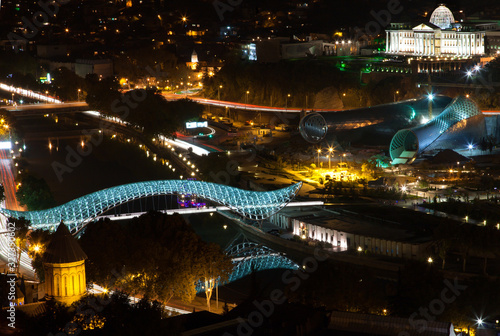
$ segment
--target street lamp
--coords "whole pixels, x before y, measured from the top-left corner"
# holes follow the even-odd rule
[[[292,97],[290,96],[292,95],[288,94],[286,99],[285,112],[287,111],[288,98]]]
[[[78,89],[78,99],[76,100],[80,101],[80,95],[81,89]]]
[[[245,109],[248,107],[246,106],[247,104],[249,91],[247,89],[245,99]]]
[[[332,155],[333,149],[331,146],[329,149],[330,154],[329,155],[329,169],[331,169],[331,166],[330,159]]]
[[[432,93],[429,93],[427,97],[428,99],[428,108],[429,120],[432,120],[433,116],[432,118],[432,104],[434,96]]]
[[[224,88],[223,87],[222,85],[219,85],[218,95],[218,99],[220,102],[220,89]]]
[[[320,161],[319,162],[320,158],[321,149],[317,149],[318,157],[318,167],[319,169]]]
[[[395,90],[394,97],[394,102],[396,102],[396,95],[400,94],[399,93],[398,89],[396,92]]]

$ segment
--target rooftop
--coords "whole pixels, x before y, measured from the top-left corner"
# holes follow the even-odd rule
[[[52,239],[47,248],[44,258],[44,263],[70,263],[87,259],[87,256],[69,230],[65,224],[61,222],[58,227]]]
[[[417,244],[426,242],[430,240],[432,235],[432,227],[436,226],[440,221],[450,220],[411,210],[393,206],[386,206],[375,204],[362,204],[358,205],[340,206],[337,208],[330,207],[322,210],[316,209],[303,211],[296,208],[285,208],[280,212],[288,217],[300,220],[306,223],[354,234],[357,234],[376,238]],[[410,200],[407,204],[411,204]]]

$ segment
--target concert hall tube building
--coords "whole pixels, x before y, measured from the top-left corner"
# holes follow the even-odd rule
[[[423,125],[407,129],[402,129],[395,134],[390,144],[390,154],[393,164],[404,164],[413,162],[418,155],[427,150],[440,149],[466,149],[470,144],[479,142],[486,134],[486,126],[485,119],[478,107],[473,101],[462,96],[458,96],[435,118]]]
[[[346,141],[356,143],[369,143],[373,145],[387,145],[395,133],[402,129],[414,127],[426,122],[429,118],[430,109],[434,116],[442,112],[445,107],[452,101],[451,97],[437,95],[430,102],[428,97],[413,99],[370,107],[343,111],[313,112],[302,118],[299,125],[300,133],[305,140],[311,143],[318,143],[335,139],[339,141]]]

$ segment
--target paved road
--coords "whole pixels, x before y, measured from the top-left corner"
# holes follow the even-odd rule
[[[14,177],[13,166],[11,158],[11,154],[9,150],[0,150],[0,169],[2,184],[4,186],[5,194],[5,208],[13,210],[24,210],[19,204],[15,196],[16,188]]]

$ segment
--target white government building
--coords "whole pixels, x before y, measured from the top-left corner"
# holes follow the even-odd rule
[[[398,55],[423,56],[454,57],[461,58],[485,54],[485,32],[489,30],[497,29],[498,25],[494,22],[490,23],[480,23],[468,24],[456,23],[452,12],[445,6],[441,4],[435,9],[431,15],[429,23],[422,23],[415,26],[408,23],[391,23],[390,28],[386,29],[386,53]]]

